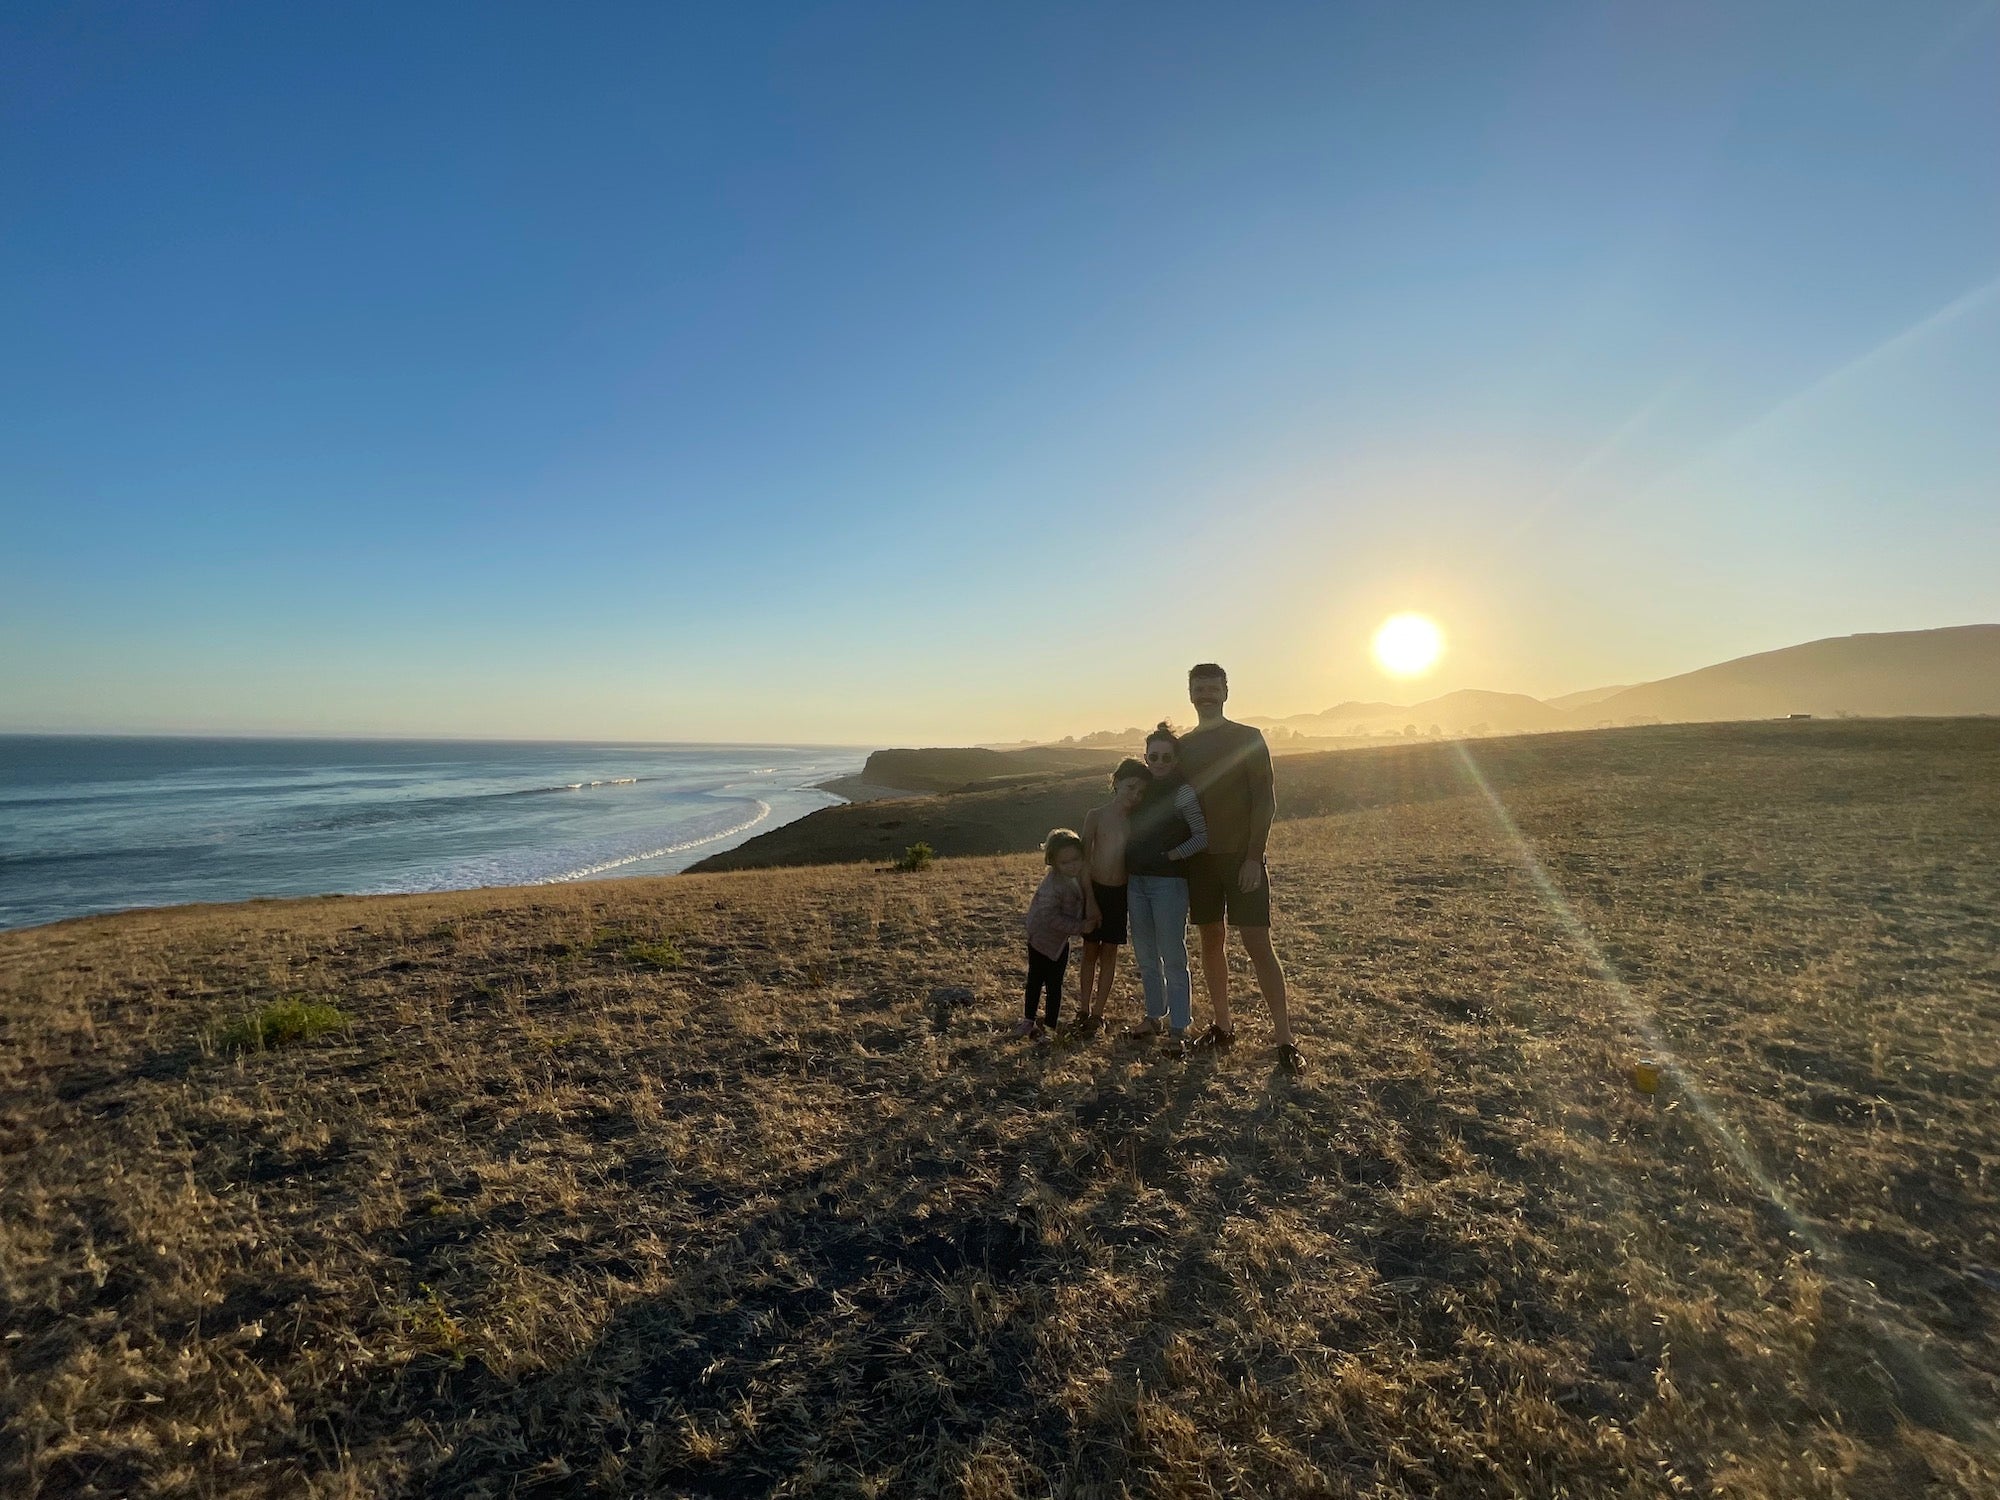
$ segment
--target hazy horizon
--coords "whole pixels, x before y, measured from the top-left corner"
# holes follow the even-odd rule
[[[883,4],[812,13],[484,10],[113,12],[21,5],[0,22],[0,178],[16,208],[0,261],[15,294],[0,312],[0,731],[844,746],[1053,739],[1180,713],[1189,662],[1225,662],[1238,712],[1280,718],[1355,699],[1413,703],[1466,687],[1549,698],[1825,638],[2000,619],[2000,428],[1990,410],[2000,379],[2000,7],[1941,1],[1884,11],[1807,6],[1349,8],[1051,7],[977,13]],[[1421,680],[1388,677],[1369,656],[1376,627],[1407,610],[1442,627],[1445,652]]]

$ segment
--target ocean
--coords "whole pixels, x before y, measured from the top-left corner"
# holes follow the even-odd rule
[[[135,907],[328,893],[393,893],[673,873],[763,831],[842,800],[813,784],[860,770],[865,750],[806,747],[34,736],[0,735],[0,929]]]

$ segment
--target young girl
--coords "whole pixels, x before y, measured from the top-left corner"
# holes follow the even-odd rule
[[[1146,740],[1146,762],[1152,778],[1131,818],[1127,847],[1128,901],[1131,944],[1140,972],[1146,1019],[1128,1035],[1141,1039],[1167,1031],[1171,1050],[1181,1050],[1191,1019],[1191,989],[1186,937],[1189,861],[1207,847],[1207,828],[1197,796],[1178,771],[1178,738],[1164,721]]]
[[[1041,1035],[1044,1024],[1052,1029],[1058,1020],[1063,982],[1068,962],[1070,937],[1082,934],[1090,926],[1081,880],[1084,868],[1084,846],[1078,834],[1061,827],[1050,832],[1042,848],[1048,870],[1035,893],[1027,914],[1028,962],[1024,1017],[1014,1030],[1016,1036]],[[1037,998],[1044,997],[1044,1023],[1036,1021]]]

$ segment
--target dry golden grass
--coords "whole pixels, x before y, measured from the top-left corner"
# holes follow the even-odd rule
[[[1388,804],[1281,825],[1273,854],[1308,1070],[1274,1073],[1252,1000],[1235,1053],[1171,1063],[1131,1041],[1010,1043],[1031,859],[956,859],[914,875],[851,867],[131,914],[0,936],[0,1493],[167,1496],[474,1494],[1988,1496],[1998,1493],[2000,1206],[1999,724],[1858,728],[1801,742],[1715,734],[1606,737],[1597,766],[1494,778],[1555,891],[1627,988],[1607,981],[1467,776]],[[263,1051],[222,1048],[224,1029],[284,996],[337,1005],[346,1029]],[[1654,1020],[1684,1072],[1651,1102],[1622,1077],[1637,1044],[1627,1000]]]

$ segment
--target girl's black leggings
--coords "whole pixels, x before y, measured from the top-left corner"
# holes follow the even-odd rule
[[[1059,958],[1047,958],[1030,945],[1028,949],[1028,966],[1024,1015],[1029,1020],[1035,1019],[1038,998],[1045,993],[1044,1022],[1052,1028],[1058,1021],[1062,990],[1070,952],[1066,945]]]

